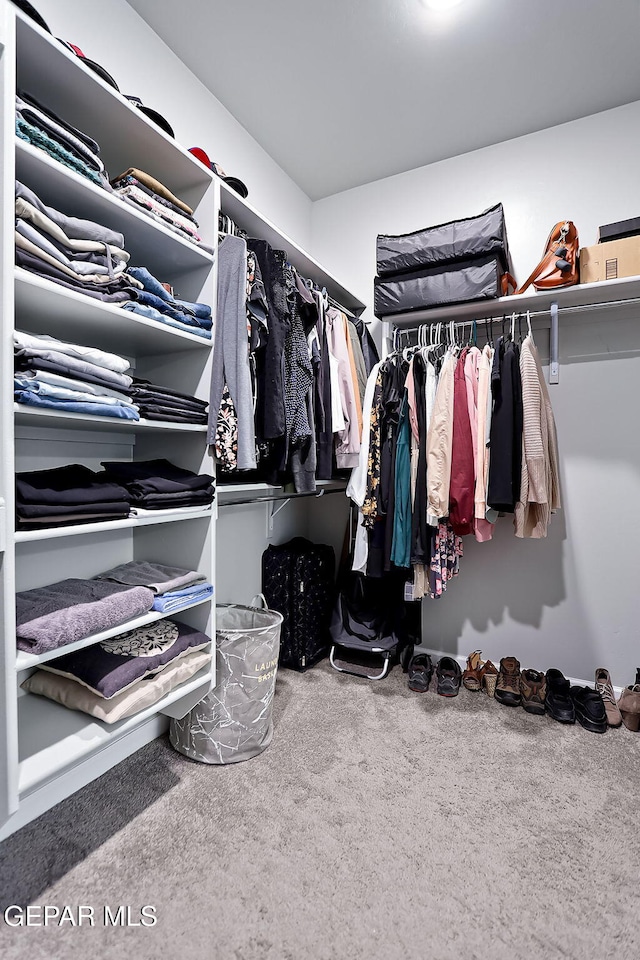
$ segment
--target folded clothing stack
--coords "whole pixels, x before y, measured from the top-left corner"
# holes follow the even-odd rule
[[[211,306],[207,304],[176,299],[166,288],[164,284],[156,278],[144,267],[130,267],[127,274],[133,278],[144,288],[139,290],[132,289],[132,300],[122,304],[123,309],[131,311],[156,321],[211,340],[212,317]]]
[[[99,575],[96,579],[105,579],[127,586],[144,586],[153,591],[155,595],[152,609],[162,612],[174,612],[193,605],[213,595],[213,586],[200,573],[149,561],[130,561]]]
[[[18,266],[70,289],[103,301],[115,303],[130,301],[141,284],[125,272],[130,256],[124,248],[124,238],[122,234],[94,222],[69,216],[43,203],[37,195],[22,183],[16,180],[15,260]]]
[[[105,469],[106,478],[126,488],[130,498],[132,515],[141,515],[161,509],[191,509],[195,512],[212,503],[214,496],[213,476],[207,475],[199,475],[176,466],[165,459],[136,462],[120,461],[103,461],[102,465]]]
[[[130,586],[118,583],[93,579],[67,579],[53,584],[17,593],[16,598],[16,632],[18,649],[38,655],[43,654],[86,638],[94,634],[114,628],[151,611],[155,596],[154,592],[147,587],[138,585]]]
[[[16,135],[24,141],[43,151],[57,161],[93,182],[97,185],[111,191],[108,175],[100,156],[100,148],[96,141],[61,118],[24,91],[19,91],[16,97]]]
[[[134,420],[141,419],[138,408],[130,396],[132,379],[126,372],[131,364],[124,358],[95,348],[69,343],[44,335],[33,335],[15,330],[14,335],[15,367],[14,382],[14,397],[17,402],[31,406],[100,416]]]
[[[208,403],[186,394],[181,393],[170,388],[154,384],[147,380],[134,377],[130,393],[133,401],[139,408],[141,416],[147,419],[172,422],[198,424],[205,425],[207,421],[207,413]]]
[[[71,579],[17,593],[16,597],[17,645],[19,649],[39,655],[122,625],[155,609],[162,610],[162,606],[154,607],[155,601],[170,597],[177,592],[192,594],[191,604],[185,600],[183,607],[191,605],[213,590],[203,574],[183,568],[149,561],[131,561],[89,579]]]
[[[16,474],[16,529],[38,529],[53,526],[64,526],[82,523],[108,521],[126,518],[130,511],[129,494],[123,486],[106,479],[106,474],[96,473],[79,463],[57,468]]]
[[[211,248],[204,244],[198,233],[198,224],[194,218],[192,208],[177,197],[162,183],[144,171],[132,167],[112,181],[114,192],[149,216],[185,239],[212,252]]]
[[[83,712],[111,724],[151,706],[176,687],[210,664],[210,637],[185,624],[163,620],[130,631],[85,649],[70,653],[44,665],[22,684],[23,690],[46,697],[68,708]]]

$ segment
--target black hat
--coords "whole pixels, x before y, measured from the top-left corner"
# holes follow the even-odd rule
[[[107,83],[111,86],[118,92],[120,92],[118,85],[110,74],[98,63],[86,57],[82,50],[77,46],[59,38],[58,39],[60,43],[82,60],[85,65],[91,69]]]
[[[156,111],[144,105],[140,99],[134,96],[126,95],[126,99],[132,103],[168,135],[175,139],[174,131],[166,119]]]
[[[47,32],[51,33],[50,29],[44,20],[28,0],[13,0],[14,4],[38,24],[43,29]]]

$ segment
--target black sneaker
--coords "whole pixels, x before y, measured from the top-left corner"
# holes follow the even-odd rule
[[[408,667],[408,688],[417,692],[427,692],[430,684],[433,672],[433,667],[431,658],[428,654],[418,653],[412,657]]]
[[[442,696],[447,697],[453,697],[457,696],[459,691],[462,677],[462,671],[460,666],[454,658],[445,656],[439,660],[436,668],[437,682],[437,693]]]
[[[547,711],[553,719],[559,722],[573,724],[576,718],[575,707],[570,692],[570,683],[559,670],[552,668],[546,671],[546,684],[545,707]]]
[[[600,693],[586,686],[570,686],[570,693],[575,709],[576,720],[586,729],[595,733],[605,733],[607,729],[607,720],[604,702]]]

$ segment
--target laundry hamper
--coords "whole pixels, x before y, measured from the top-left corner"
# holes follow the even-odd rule
[[[216,687],[183,718],[170,721],[170,742],[177,751],[197,761],[213,764],[230,764],[255,757],[268,747],[273,736],[272,707],[279,653],[282,614],[265,608],[264,608],[227,604],[217,605],[217,668]]]

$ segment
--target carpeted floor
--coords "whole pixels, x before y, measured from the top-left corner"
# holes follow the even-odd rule
[[[410,693],[398,668],[387,681],[371,684],[334,673],[325,663],[304,676],[283,672],[277,683],[274,743],[261,757],[237,766],[213,768],[186,761],[158,740],[0,846],[0,904],[94,905],[96,928],[9,928],[0,921],[0,956],[5,960],[334,960],[609,960],[636,960],[640,954],[640,736],[623,729],[600,736],[528,715],[464,690],[456,700]],[[131,905],[134,921],[142,904],[156,906],[157,926],[105,929],[101,921],[103,906]]]

